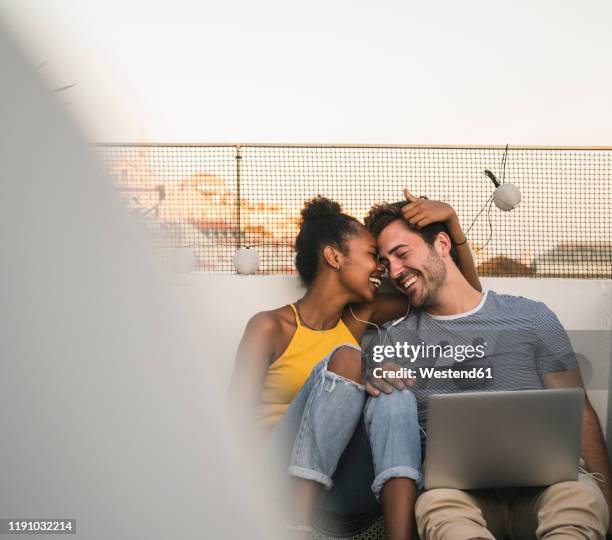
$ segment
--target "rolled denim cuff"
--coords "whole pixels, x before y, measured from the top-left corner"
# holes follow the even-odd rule
[[[423,476],[421,472],[409,466],[397,466],[385,470],[376,477],[372,485],[372,490],[378,500],[382,489],[385,483],[392,478],[408,478],[414,480],[420,490],[423,486]]]
[[[333,487],[333,483],[332,479],[328,476],[318,471],[302,467],[296,466],[289,466],[289,475],[308,480],[311,480],[321,484],[328,490]]]

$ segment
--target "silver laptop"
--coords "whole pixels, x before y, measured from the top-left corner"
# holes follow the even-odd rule
[[[483,392],[431,395],[428,402],[427,439],[425,469],[425,489],[440,488],[475,489],[493,487],[547,486],[557,482],[577,479],[581,437],[584,391],[580,389],[558,389],[503,392]]]

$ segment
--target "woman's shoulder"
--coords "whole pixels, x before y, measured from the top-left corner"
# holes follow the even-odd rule
[[[282,332],[292,328],[295,329],[296,325],[295,316],[293,311],[289,305],[285,305],[275,309],[259,312],[253,315],[246,326],[254,330],[265,333],[271,333]]]
[[[243,337],[243,343],[250,347],[260,347],[266,351],[270,363],[277,359],[286,348],[294,335],[297,327],[295,316],[291,307],[287,305],[275,309],[259,312],[252,316],[248,322]]]

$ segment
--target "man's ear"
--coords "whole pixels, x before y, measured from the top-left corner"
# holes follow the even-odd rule
[[[337,271],[339,270],[341,263],[341,254],[332,246],[329,245],[324,248],[323,253],[323,262],[333,269]]]
[[[435,242],[436,247],[440,255],[444,257],[450,256],[452,245],[452,241],[449,235],[445,232],[442,231],[438,233]]]

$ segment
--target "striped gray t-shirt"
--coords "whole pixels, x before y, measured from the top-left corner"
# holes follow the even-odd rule
[[[370,342],[365,352],[370,370],[382,366],[387,359],[413,371],[417,383],[412,388],[417,400],[420,426],[426,427],[427,400],[430,395],[460,392],[539,389],[543,387],[541,374],[577,369],[576,358],[568,337],[557,317],[545,304],[525,298],[486,291],[480,304],[469,312],[454,316],[433,316],[420,309],[412,309],[403,321],[384,325],[380,336]]]

